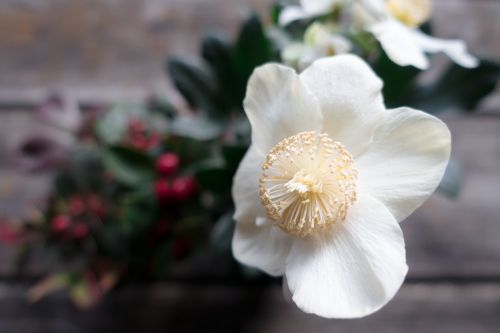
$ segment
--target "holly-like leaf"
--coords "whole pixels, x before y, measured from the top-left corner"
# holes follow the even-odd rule
[[[104,160],[107,167],[115,176],[120,181],[125,184],[133,187],[141,185],[153,179],[155,175],[154,162],[150,156],[140,151],[121,146],[113,146],[104,151]]]
[[[252,15],[242,26],[240,32],[234,51],[234,61],[240,74],[242,82],[245,87],[247,81],[254,69],[258,66],[274,59],[272,52],[272,47],[270,42],[266,35],[260,19],[256,15]]]
[[[388,107],[397,107],[405,104],[404,101],[407,94],[410,94],[415,85],[416,78],[421,71],[413,66],[400,66],[391,61],[385,53],[382,50],[377,60],[373,65],[374,70],[384,83],[383,90],[384,101]]]
[[[232,173],[225,168],[211,167],[207,167],[205,168],[200,168],[195,174],[198,182],[202,189],[212,192],[217,193],[226,193],[230,191],[232,184]]]
[[[204,141],[212,140],[216,138],[221,135],[223,129],[222,124],[219,123],[210,118],[198,116],[196,117],[191,117],[185,116],[183,117],[179,117],[172,121],[170,125],[170,133],[179,136],[189,138],[197,140]]]
[[[223,145],[221,149],[222,149],[222,154],[224,158],[225,164],[227,169],[234,172],[239,165],[248,148],[246,145]]]
[[[210,241],[213,248],[219,253],[223,254],[230,253],[232,237],[234,232],[235,223],[232,217],[234,212],[230,211],[219,218],[213,228],[210,237]]]
[[[201,67],[177,58],[174,58],[168,61],[168,71],[174,84],[179,91],[192,108],[199,110],[211,115],[216,115],[219,107],[218,99],[216,90],[213,81],[208,72]]]
[[[454,159],[450,159],[449,163],[447,167],[444,175],[438,188],[439,192],[451,198],[457,198],[460,192],[461,186],[461,174],[460,169],[458,163]]]
[[[218,112],[227,113],[236,108],[240,107],[243,99],[242,91],[243,91],[239,85],[238,77],[232,57],[232,47],[228,43],[217,37],[213,36],[208,36],[203,39],[201,49],[202,56],[211,69],[217,82],[217,91],[218,97],[224,107]]]
[[[500,63],[487,60],[482,60],[478,67],[470,69],[461,67],[455,64],[450,65],[441,77],[434,83],[424,87],[414,92],[411,101],[412,106],[433,114],[446,111],[466,111],[470,112],[476,109],[480,101],[492,92],[495,88],[500,76]]]

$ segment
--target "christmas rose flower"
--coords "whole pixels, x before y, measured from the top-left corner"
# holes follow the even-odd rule
[[[350,41],[341,35],[335,32],[335,27],[322,24],[316,22],[309,26],[304,35],[304,39],[303,43],[298,42],[289,44],[282,52],[282,58],[284,63],[288,64],[297,69],[302,70],[308,66],[317,59],[330,56],[347,53],[351,50],[351,45]]]
[[[263,65],[255,70],[249,81],[244,106],[252,127],[252,144],[235,174],[232,192],[236,208],[234,216],[236,228],[232,243],[233,255],[241,263],[258,268],[273,276],[283,276],[293,300],[302,311],[330,318],[350,318],[368,315],[387,303],[401,286],[407,272],[403,235],[398,223],[403,220],[427,199],[440,182],[450,155],[450,134],[445,124],[429,114],[405,107],[389,110],[385,109],[381,92],[382,82],[360,58],[352,55],[340,55],[318,60],[299,75],[292,69],[276,64]]]
[[[452,40],[435,38],[421,32],[417,27],[429,20],[431,13],[431,0],[346,0],[342,1],[336,0],[302,0],[300,7],[291,6],[284,9],[280,17],[280,23],[284,25],[298,19],[309,18],[330,13],[335,8],[342,4],[346,9],[348,4],[355,23],[363,29],[372,33],[392,61],[402,66],[411,65],[421,69],[426,69],[430,66],[425,53],[434,53],[443,52],[459,65],[470,68],[477,66],[478,60],[467,52],[464,42],[456,39]]]

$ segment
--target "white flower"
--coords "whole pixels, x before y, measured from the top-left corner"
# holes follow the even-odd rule
[[[372,33],[379,42],[390,59],[399,65],[404,66],[411,65],[421,69],[427,69],[430,65],[425,53],[435,53],[442,52],[446,54],[455,62],[464,67],[470,68],[478,66],[478,60],[468,53],[464,42],[456,39],[452,40],[435,38],[425,34],[416,28],[429,19],[431,10],[429,0],[358,0],[359,5],[355,5],[354,14],[365,11],[362,16],[371,16],[370,23],[366,25],[365,29]]]
[[[330,13],[336,8],[343,6],[346,3],[353,0],[300,0],[300,6],[295,5],[289,6],[284,8],[280,15],[279,20],[280,25],[286,25],[294,21],[307,18],[311,18],[317,16]]]
[[[283,62],[300,70],[302,70],[308,66],[317,59],[330,56],[347,53],[351,50],[351,45],[350,41],[341,35],[333,32],[334,28],[318,23],[313,23],[306,31],[304,35],[304,43],[292,43],[283,49],[282,54]]]
[[[340,55],[318,60],[299,75],[290,68],[275,64],[264,65],[255,70],[249,81],[244,106],[252,127],[252,143],[235,176],[232,190],[236,208],[234,218],[237,223],[232,245],[234,257],[242,263],[258,268],[273,276],[284,276],[293,300],[302,311],[330,318],[349,318],[365,316],[379,309],[392,298],[401,285],[407,272],[403,235],[398,223],[404,219],[426,200],[440,182],[450,155],[450,134],[445,124],[431,115],[405,107],[386,111],[381,94],[382,82],[360,58],[352,55]]]
[[[411,65],[421,69],[426,69],[430,66],[425,53],[435,53],[442,52],[448,55],[453,61],[462,66],[470,68],[478,66],[478,60],[467,52],[464,42],[456,39],[450,40],[431,37],[421,32],[417,27],[429,19],[431,12],[430,0],[345,0],[343,4],[349,3],[354,21],[362,24],[362,28],[372,33],[379,42],[391,60],[402,66]],[[300,9],[292,6],[284,9],[280,17],[280,22],[283,26],[295,20],[312,17],[329,13],[338,4],[339,0],[320,0],[321,6],[311,6],[318,0],[302,0]]]

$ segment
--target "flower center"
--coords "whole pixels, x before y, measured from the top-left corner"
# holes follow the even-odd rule
[[[417,27],[424,23],[430,18],[432,9],[430,0],[386,0],[386,8],[392,15],[405,24],[411,27]]]
[[[325,134],[321,134],[314,132],[303,132],[284,139],[270,150],[262,167],[263,171],[260,181],[260,197],[269,217],[273,220],[274,224],[289,234],[300,237],[308,236],[319,230],[344,220],[347,214],[348,209],[356,200],[356,188],[357,172],[354,168],[354,160],[341,143],[335,142]]]

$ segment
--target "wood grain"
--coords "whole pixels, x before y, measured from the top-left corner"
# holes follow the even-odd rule
[[[364,319],[352,320],[329,320],[302,313],[291,303],[284,300],[279,286],[227,286],[215,285],[197,286],[178,284],[167,284],[126,288],[114,293],[95,309],[81,313],[74,309],[65,297],[60,295],[50,297],[30,307],[23,298],[24,285],[2,285],[0,287],[0,333],[14,332],[33,333],[51,332],[55,333],[92,332],[196,332],[301,333],[305,332],[396,333],[448,332],[459,333],[497,333],[500,326],[500,284],[470,285],[405,285],[391,302],[379,312]]]
[[[118,99],[140,99],[152,92],[163,94],[169,87],[163,72],[165,56],[175,54],[194,57],[198,49],[199,39],[210,31],[230,37],[235,34],[238,25],[243,17],[252,11],[256,11],[266,18],[268,7],[274,0],[101,0],[71,1],[47,0],[0,0],[0,86],[0,104],[10,102],[24,103],[38,101],[52,91],[61,91],[75,95],[83,102],[112,101]],[[473,53],[493,57],[500,57],[500,44],[496,42],[500,32],[498,21],[500,7],[496,1],[435,0],[435,21],[433,25],[438,35],[445,37],[458,37],[466,39]]]

